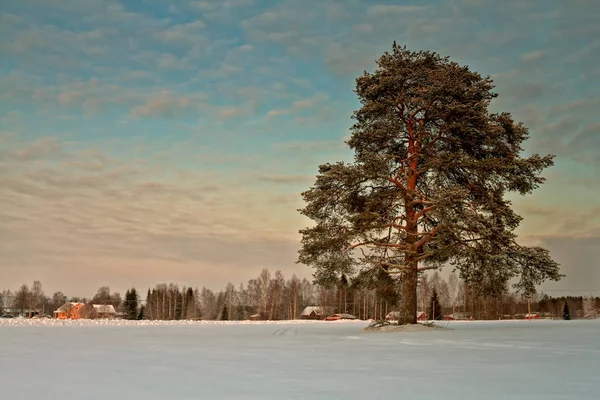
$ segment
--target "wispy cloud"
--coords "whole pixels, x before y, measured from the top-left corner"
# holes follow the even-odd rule
[[[198,105],[195,100],[188,96],[177,95],[171,92],[165,91],[160,93],[155,97],[148,99],[145,104],[134,107],[131,111],[131,114],[136,117],[149,117],[172,118],[177,116],[189,110],[196,104],[197,109]]]
[[[541,60],[547,55],[544,51],[538,50],[539,51],[534,51],[523,55],[521,59],[522,59],[522,61],[527,63],[540,61]]]
[[[408,5],[374,5],[367,8],[367,14],[374,17],[388,17],[413,13],[424,11],[426,8],[422,6]]]
[[[302,110],[308,109],[312,109],[318,106],[322,102],[327,99],[327,95],[323,93],[316,94],[317,95],[307,99],[293,101],[289,107],[270,110],[267,114],[269,118],[296,113]]]

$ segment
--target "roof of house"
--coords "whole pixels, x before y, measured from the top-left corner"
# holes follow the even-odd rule
[[[78,305],[82,305],[83,307],[83,303],[68,302],[61,306],[56,310],[54,311],[55,313],[62,312],[67,312],[72,309],[76,306]]]
[[[319,306],[309,306],[305,308],[300,315],[303,316],[308,316],[314,312],[316,314],[324,314],[324,310],[323,307]]]
[[[116,313],[115,308],[114,309],[113,305],[101,305],[95,304],[91,306],[93,307],[95,312],[100,313],[107,313],[112,314]]]

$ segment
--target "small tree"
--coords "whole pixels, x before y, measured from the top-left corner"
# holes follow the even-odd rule
[[[430,300],[429,309],[428,308],[429,319],[436,320],[442,320],[443,313],[442,312],[442,307],[440,303],[438,294],[436,286],[435,288],[434,286]]]
[[[127,291],[125,295],[125,301],[124,305],[125,311],[125,318],[129,320],[133,320],[137,319],[138,315],[138,307],[137,309],[138,297],[137,292],[135,288],[131,288],[133,289]]]
[[[566,300],[563,307],[563,312],[562,314],[563,320],[571,320],[571,316],[569,308],[568,303]]]
[[[223,307],[221,314],[220,320],[225,320],[223,321],[229,320],[229,313],[227,305],[225,304]]]

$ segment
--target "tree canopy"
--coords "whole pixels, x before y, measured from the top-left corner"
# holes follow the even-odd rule
[[[306,204],[300,212],[314,221],[315,225],[301,230],[302,244],[298,261],[315,268],[315,280],[320,283],[336,282],[341,274],[353,275],[357,270],[382,269],[391,274],[399,274],[401,284],[400,323],[416,323],[416,294],[418,273],[447,265],[460,271],[462,278],[471,282],[479,280],[491,287],[517,279],[516,287],[523,292],[535,292],[535,285],[547,279],[560,280],[559,267],[545,248],[521,246],[514,231],[523,219],[515,213],[506,197],[507,193],[529,194],[544,182],[541,171],[553,165],[553,156],[535,154],[525,157],[521,146],[529,137],[528,129],[521,123],[515,122],[509,113],[491,113],[487,108],[496,96],[492,80],[433,52],[409,50],[394,43],[392,51],[381,56],[373,73],[366,72],[356,79],[356,92],[362,107],[354,113],[350,139],[346,142],[354,152],[354,163],[337,162],[320,165],[314,185],[302,194]]]

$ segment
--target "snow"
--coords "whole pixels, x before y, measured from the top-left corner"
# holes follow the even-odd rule
[[[452,329],[435,329],[425,332],[364,333],[365,321],[335,321],[226,322],[85,320],[69,321],[19,319],[0,319],[0,398],[13,400],[30,399],[145,399],[342,399],[346,400],[397,399],[600,399],[597,368],[600,357],[600,320],[448,321],[439,324]]]

